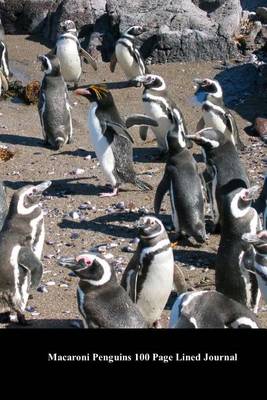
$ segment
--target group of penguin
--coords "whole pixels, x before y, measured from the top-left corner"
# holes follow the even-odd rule
[[[77,297],[79,309],[85,328],[149,328],[156,327],[172,291],[176,285],[175,278],[177,274],[171,242],[159,215],[164,195],[169,191],[175,240],[192,237],[199,243],[204,243],[207,237],[205,225],[205,202],[209,203],[215,230],[220,231],[221,237],[215,265],[215,282],[216,290],[184,292],[178,296],[171,310],[169,328],[259,328],[256,315],[261,294],[267,303],[267,178],[258,197],[259,186],[251,186],[245,169],[240,160],[238,152],[244,148],[233,116],[224,104],[222,89],[218,81],[207,79],[195,79],[196,90],[195,99],[202,104],[202,117],[198,124],[196,133],[188,134],[182,113],[168,94],[166,84],[161,76],[149,73],[135,44],[135,37],[143,33],[145,29],[137,25],[127,29],[116,43],[114,55],[111,60],[110,69],[114,71],[117,62],[125,73],[129,86],[143,86],[143,96],[144,114],[130,115],[124,122],[116,106],[108,85],[97,84],[78,87],[83,56],[96,69],[95,60],[81,47],[74,21],[67,20],[61,23],[62,33],[58,38],[54,49],[45,55],[39,56],[44,73],[38,107],[45,142],[56,149],[72,141],[73,130],[67,83],[74,83],[75,94],[85,97],[91,103],[88,115],[88,126],[91,142],[111,190],[100,196],[117,196],[121,183],[132,183],[142,190],[152,190],[151,186],[139,178],[134,171],[132,149],[133,140],[127,129],[135,125],[140,125],[140,138],[145,141],[149,127],[153,131],[158,145],[160,156],[166,163],[164,174],[156,190],[154,208],[156,216],[149,215],[140,218],[136,224],[139,240],[138,245],[119,283],[113,268],[106,260],[92,253],[81,254],[76,257],[59,259],[59,265],[71,269],[79,278]],[[41,260],[45,234],[43,213],[39,204],[40,196],[52,183],[48,181],[37,185],[26,186],[14,193],[8,210],[3,184],[0,185],[0,281],[0,312],[4,321],[8,321],[11,313],[15,311],[19,324],[27,324],[24,314],[30,290],[39,286],[43,269]],[[190,150],[194,142],[201,147],[206,168],[203,174],[199,174],[197,164]],[[4,65],[8,65],[6,44],[1,36],[1,73],[8,80]],[[260,217],[262,213],[263,227]]]

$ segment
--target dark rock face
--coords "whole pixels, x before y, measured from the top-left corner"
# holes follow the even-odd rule
[[[80,37],[84,38],[83,46],[95,55],[101,47],[101,54],[105,62],[110,58],[120,31],[123,31],[130,26],[139,24],[144,26],[149,30],[138,38],[137,44],[148,63],[197,60],[223,59],[236,55],[236,46],[232,38],[239,28],[241,16],[240,0],[182,0],[176,1],[168,0],[32,0],[0,0],[0,13],[6,33],[40,33],[42,38],[53,44],[57,38],[60,22],[65,19],[73,19],[80,31]]]

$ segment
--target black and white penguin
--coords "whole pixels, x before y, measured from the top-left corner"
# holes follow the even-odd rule
[[[204,207],[204,196],[202,190],[201,181],[198,174],[197,164],[194,159],[191,153],[186,147],[185,139],[179,130],[177,120],[176,128],[168,132],[167,137],[168,153],[165,170],[163,177],[156,191],[154,203],[154,210],[157,215],[160,211],[161,203],[166,192],[170,192],[170,197],[172,213],[172,220],[175,230],[177,240],[181,236],[195,237],[196,242],[203,243],[206,237]]]
[[[8,57],[8,52],[6,43],[2,40],[0,40],[0,96],[1,96],[3,92],[7,91],[9,86],[9,79],[12,75],[10,71]]]
[[[71,107],[69,103],[67,87],[61,73],[60,63],[58,58],[53,55],[43,55],[38,57],[38,59],[42,64],[42,69],[44,72],[44,76],[39,95],[38,109],[45,143],[51,145],[53,149],[57,150],[67,143],[70,143],[72,139],[73,131],[71,112]]]
[[[150,327],[155,326],[157,322],[160,318],[172,290],[174,274],[174,259],[170,241],[163,225],[160,220],[152,216],[144,216],[138,221],[137,225],[140,241],[134,254],[124,272],[122,277],[121,284],[138,307]]]
[[[224,195],[232,191],[241,187],[246,188],[250,186],[246,170],[242,164],[236,149],[229,135],[221,132],[213,128],[205,128],[188,137],[203,148],[203,153],[207,168],[206,173],[208,177],[206,180],[206,186],[213,216],[213,221],[215,226],[219,223],[220,204],[220,198]]]
[[[168,96],[166,85],[162,77],[158,75],[147,74],[136,77],[133,81],[142,83],[144,87],[142,98],[145,114],[146,114],[158,122],[158,127],[151,127],[151,128],[156,137],[159,148],[164,155],[168,150],[166,140],[166,135],[170,130],[174,129],[178,120],[178,134],[186,138],[187,134],[187,130],[183,116],[181,112],[169,95]],[[140,128],[140,136],[142,140],[146,140],[148,128],[148,126]]]
[[[72,270],[80,279],[77,291],[77,297],[79,310],[82,316],[83,322],[85,328],[149,328],[141,313],[125,291],[117,282],[116,275],[114,270],[107,261],[93,254],[82,254],[75,258],[63,258],[59,260],[59,264]]]
[[[97,157],[101,165],[103,171],[114,191],[107,193],[102,193],[101,196],[113,196],[117,195],[119,186],[122,182],[131,183],[143,190],[150,190],[152,187],[137,177],[133,167],[132,139],[127,130],[124,122],[120,116],[111,93],[104,86],[98,85],[91,85],[86,89],[82,88],[76,89],[75,94],[86,97],[91,104],[88,116],[88,125],[90,137]]]
[[[95,70],[97,69],[96,61],[82,48],[78,38],[78,32],[74,22],[70,20],[66,20],[61,23],[60,26],[63,32],[58,38],[53,53],[59,58],[60,62],[62,75],[65,81],[68,82],[74,83],[74,86],[77,87],[82,71],[82,57],[86,58],[86,59]]]
[[[222,196],[221,200],[220,215],[221,237],[217,254],[215,266],[215,278],[216,290],[237,301],[243,304],[257,312],[260,297],[260,293],[255,275],[243,268],[242,258],[244,253],[242,237],[244,233],[256,234],[257,231],[261,229],[261,223],[258,215],[255,209],[251,207],[251,203],[258,190],[258,186],[245,189],[241,187],[232,191]]]
[[[125,31],[121,36],[116,43],[115,47],[115,51],[111,59],[110,66],[111,73],[115,71],[116,64],[118,63],[129,80],[138,76],[148,73],[148,70],[139,52],[134,43],[136,37],[146,31],[146,29],[140,26],[132,26]]]
[[[2,181],[0,181],[0,232],[4,224],[4,222],[8,212],[8,208],[6,198],[6,194],[4,185]]]
[[[41,194],[50,186],[51,182],[47,181],[35,186],[26,186],[17,191],[13,194],[9,208],[8,214],[5,220],[3,228],[0,234],[0,313],[16,312],[19,324],[26,324],[25,318],[23,314],[27,303],[30,288],[36,288],[40,284],[43,269],[40,261],[43,247],[45,234],[43,216],[43,212],[39,204]]]
[[[199,122],[197,128],[197,130],[203,129],[205,127],[210,127],[218,130],[223,133],[227,131],[229,132],[232,141],[238,150],[244,150],[244,145],[240,138],[238,128],[234,117],[224,104],[222,88],[217,80],[205,79],[194,79],[193,81],[196,85],[195,99],[201,104],[203,116]]]
[[[214,329],[235,328],[260,328],[255,314],[243,305],[214,290],[209,291],[197,291],[184,293],[178,297],[172,308],[170,317],[169,328],[188,329]]]
[[[255,208],[259,215],[263,214],[262,215],[263,221],[263,229],[267,230],[267,171],[266,171],[262,190],[258,198],[253,204],[252,206]]]
[[[242,240],[250,247],[244,253],[243,260],[242,258],[244,268],[246,268],[250,271],[256,274],[258,285],[265,302],[267,303],[267,230],[263,230],[255,234],[247,233],[242,236]]]
[[[1,17],[0,19],[0,41],[5,41],[5,32],[2,22]]]

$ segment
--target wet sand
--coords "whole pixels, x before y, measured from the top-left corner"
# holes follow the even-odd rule
[[[60,256],[77,255],[82,251],[103,244],[115,242],[118,246],[107,251],[114,256],[108,261],[115,262],[118,279],[133,254],[121,251],[137,235],[132,225],[142,214],[135,212],[130,213],[115,208],[111,210],[114,204],[123,201],[127,207],[132,202],[137,209],[143,207],[152,212],[155,190],[145,194],[134,187],[125,185],[117,198],[99,198],[98,194],[106,183],[89,141],[86,122],[88,106],[86,99],[76,97],[70,92],[74,130],[74,142],[57,152],[44,147],[36,104],[28,106],[20,102],[12,101],[0,101],[0,144],[7,144],[15,153],[15,157],[6,163],[1,163],[0,178],[6,182],[9,199],[14,190],[29,182],[52,180],[53,184],[43,199],[43,206],[45,210],[46,238],[43,255],[44,272],[42,283],[47,289],[48,293],[33,292],[27,305],[32,312],[26,312],[26,318],[31,323],[30,328],[72,328],[74,321],[79,323],[80,319],[76,299],[77,278],[68,275],[69,271],[57,265],[56,258]],[[192,104],[191,97],[194,91],[192,81],[193,77],[214,77],[218,72],[219,63],[204,62],[206,63],[177,63],[165,65],[151,65],[150,70],[164,77],[171,95],[183,112],[189,131],[193,132],[200,117],[201,110]],[[214,263],[219,239],[219,235],[211,235],[207,243],[200,247],[177,246],[174,251],[176,261],[181,266],[189,287],[204,289],[214,288]],[[46,53],[48,49],[39,43],[28,40],[26,36],[7,36],[10,63],[15,78],[25,82],[34,79],[42,80],[42,75],[39,64],[36,60],[37,55]],[[155,188],[161,178],[164,164],[153,161],[153,156],[157,154],[156,144],[151,133],[146,144],[140,140],[137,129],[130,129],[135,142],[134,157],[136,171]],[[256,138],[247,136],[243,129],[251,123],[235,113],[242,139],[248,147],[241,157],[247,166],[252,183],[262,183],[262,176],[266,154],[266,147]],[[141,89],[131,88],[113,92],[117,107],[123,116],[136,112],[142,112]],[[97,73],[84,63],[81,84],[87,83],[126,80],[119,67],[113,75],[109,70],[109,64],[99,63]],[[267,328],[266,304],[261,303],[259,318],[263,327]],[[165,222],[170,222],[170,207],[169,200],[167,196],[162,206],[166,208],[164,218]],[[79,206],[89,200],[93,206],[91,210],[79,210]],[[75,220],[68,215],[73,211],[79,211],[81,219]],[[162,320],[162,325],[167,326],[169,312],[165,311]],[[79,176],[74,173],[78,168],[86,171]],[[17,324],[13,323],[5,327],[17,328]],[[194,153],[200,153],[199,148],[194,147]],[[91,160],[85,159],[88,155],[92,156]]]

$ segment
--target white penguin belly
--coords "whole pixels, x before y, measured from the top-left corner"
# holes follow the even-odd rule
[[[77,45],[75,41],[71,39],[65,39],[60,41],[57,45],[57,55],[60,61],[61,71],[65,81],[70,82],[77,82],[79,79],[82,71],[81,68],[81,62],[77,47]]]
[[[222,119],[217,116],[216,114],[211,111],[208,112],[204,111],[203,114],[204,121],[205,123],[205,127],[212,127],[219,130],[221,132],[225,132],[226,128],[226,126],[222,120]]]
[[[151,264],[142,288],[138,296],[137,306],[148,323],[151,325],[160,318],[162,312],[166,304],[172,288],[173,280],[173,263],[174,265],[172,249],[170,247],[169,249],[154,256],[154,258]]]
[[[140,67],[128,50],[125,46],[119,43],[117,43],[115,51],[117,60],[119,64],[123,70],[128,79],[130,79],[134,78],[139,75],[142,75],[142,71]]]
[[[158,144],[159,147],[164,150],[167,150],[166,143],[166,135],[170,128],[171,128],[171,124],[168,118],[160,106],[160,105],[152,101],[153,102],[146,102],[148,101],[144,102],[144,110],[146,114],[154,119],[158,122],[158,126],[156,127],[151,127],[152,130],[156,137]]]
[[[91,140],[97,157],[101,165],[103,171],[106,177],[113,187],[116,185],[116,179],[113,173],[115,166],[115,160],[112,149],[102,132],[101,126],[98,119],[96,115],[96,110],[98,106],[97,103],[92,103],[89,113],[88,118],[88,124]]]

